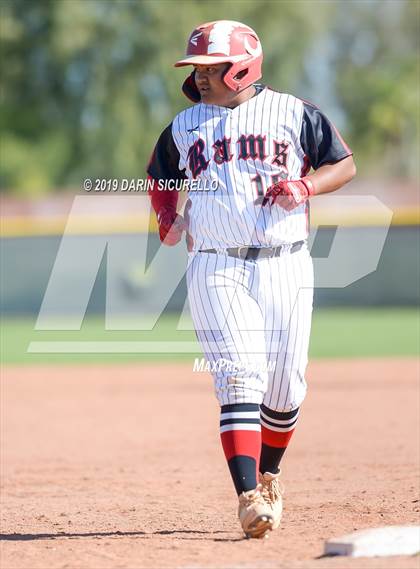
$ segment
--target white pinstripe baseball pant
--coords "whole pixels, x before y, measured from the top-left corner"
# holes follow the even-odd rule
[[[313,265],[306,244],[301,250],[291,254],[287,251],[276,257],[254,261],[245,261],[222,254],[197,252],[191,253],[187,273],[188,297],[196,333],[204,353],[212,368],[216,395],[220,405],[239,403],[263,403],[272,410],[289,411],[301,405],[306,393],[305,369],[307,365],[313,298]]]

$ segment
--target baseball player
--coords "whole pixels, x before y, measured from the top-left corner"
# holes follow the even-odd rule
[[[153,185],[149,193],[157,218],[161,242],[167,245],[176,245],[186,230],[189,260],[187,270],[188,297],[196,333],[213,373],[216,396],[221,407],[220,424],[221,442],[239,500],[238,516],[246,537],[260,538],[279,526],[282,513],[282,485],[280,481],[280,462],[294,431],[306,392],[305,370],[307,366],[313,295],[313,268],[307,245],[309,202],[315,196],[336,190],[353,178],[355,169],[351,151],[327,117],[314,105],[261,84],[262,47],[255,31],[240,22],[220,20],[198,26],[189,37],[186,56],[174,66],[193,66],[181,89],[193,104],[178,114],[159,137],[147,169]],[[183,216],[177,212],[178,193],[163,188],[169,180],[199,184],[193,192],[191,184]]]

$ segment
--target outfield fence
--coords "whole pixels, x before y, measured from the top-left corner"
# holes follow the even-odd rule
[[[104,313],[107,293],[112,290],[114,311],[129,314],[137,311],[152,312],[165,308],[170,311],[181,311],[185,305],[186,289],[183,270],[187,262],[187,253],[183,244],[159,254],[159,241],[155,232],[100,235],[88,234],[66,236],[66,245],[72,253],[64,262],[57,262],[59,249],[63,239],[61,235],[35,235],[3,237],[0,241],[1,273],[1,288],[0,307],[3,315],[38,314],[52,273],[59,286],[56,302],[50,309],[57,314],[80,309],[74,302],[80,280],[88,274],[91,282],[85,295],[88,313]],[[419,225],[389,227],[377,264],[370,273],[347,286],[317,287],[315,293],[315,306],[413,306],[419,304],[419,248],[420,238]],[[345,238],[340,250],[341,259],[336,271],[341,273],[347,262],[356,265],[363,262],[363,243],[368,243],[377,238],[380,227],[348,227],[343,230]],[[336,231],[336,226],[319,226],[317,231],[311,233],[310,246],[316,269],[317,261],[328,258]],[[110,243],[115,253],[111,272],[108,268]],[[96,251],[95,264],[89,251]],[[330,263],[330,271],[334,272],[335,265]]]

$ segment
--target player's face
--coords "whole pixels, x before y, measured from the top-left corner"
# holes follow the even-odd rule
[[[223,75],[230,65],[229,63],[221,63],[209,66],[207,65],[195,65],[195,81],[201,97],[202,102],[206,104],[212,104],[222,106],[229,106],[235,98],[237,94],[228,89],[222,79]]]

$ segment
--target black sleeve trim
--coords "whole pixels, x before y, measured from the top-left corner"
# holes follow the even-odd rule
[[[167,180],[171,179],[178,180],[186,178],[185,170],[179,170],[179,163],[180,155],[172,136],[172,122],[161,134],[155,147],[146,171],[153,179],[158,180],[163,179]]]
[[[300,142],[303,149],[310,161],[311,166],[316,169],[323,165],[336,163],[353,154],[335,127],[323,113],[316,106],[304,101],[304,106]]]

